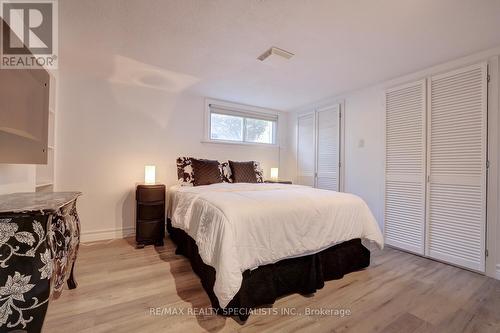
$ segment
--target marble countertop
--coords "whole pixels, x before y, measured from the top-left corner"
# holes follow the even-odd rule
[[[18,213],[36,211],[42,211],[46,212],[51,211],[55,211],[66,204],[74,200],[80,196],[82,192],[41,192],[39,193],[17,193],[2,195],[0,195],[0,213]]]

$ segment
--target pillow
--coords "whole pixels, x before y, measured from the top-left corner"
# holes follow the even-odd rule
[[[263,177],[263,171],[261,167],[259,162],[254,161],[254,168],[256,175],[257,179],[257,183],[262,183],[264,182]]]
[[[232,172],[234,182],[237,183],[245,182],[246,183],[257,183],[258,179],[257,174],[255,170],[255,161],[244,162],[240,162],[228,161]]]
[[[191,159],[192,167],[194,175],[194,186],[207,185],[218,183],[222,183],[222,177],[219,165],[220,165],[217,160],[195,159]]]
[[[181,185],[186,186],[192,186],[194,182],[194,177],[192,165],[192,157],[179,157],[176,161],[177,165],[178,181]]]
[[[229,166],[229,162],[225,161],[227,162],[223,162],[219,165],[222,178],[223,182],[229,183],[233,183],[233,178],[230,165]]]

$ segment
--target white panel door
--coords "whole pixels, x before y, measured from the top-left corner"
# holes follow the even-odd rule
[[[426,87],[425,80],[415,82],[386,90],[386,173],[385,196],[385,225],[384,230],[386,244],[423,255],[425,242],[425,228],[426,136],[425,120],[426,116]]]
[[[314,186],[315,168],[315,142],[314,137],[315,133],[314,124],[314,115],[313,113],[302,116],[300,116],[297,121],[297,177],[298,184],[303,185]]]
[[[486,184],[487,124],[487,65],[483,63],[433,77],[429,81],[428,157],[429,161],[428,166],[429,181],[427,193],[427,237],[426,248],[427,256],[483,272],[485,269]]]
[[[322,189],[339,191],[339,177],[340,155],[340,105],[337,104],[331,107],[321,109],[316,112],[317,125],[316,169],[316,176],[315,187]]]

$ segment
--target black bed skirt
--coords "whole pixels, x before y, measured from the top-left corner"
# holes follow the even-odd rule
[[[226,308],[217,312],[226,315],[237,315],[244,321],[253,309],[261,306],[273,304],[279,297],[293,293],[310,294],[323,287],[325,281],[337,279],[341,279],[345,274],[368,267],[370,263],[370,251],[363,246],[360,239],[354,239],[333,246],[315,254],[289,259],[285,259],[273,264],[264,265],[252,270],[248,270],[243,273],[243,280],[240,290]],[[213,290],[216,272],[214,268],[204,263],[199,255],[198,248],[194,240],[182,230],[172,227],[170,220],[167,220],[167,228],[171,238],[177,246],[176,253],[186,256],[190,261],[194,272],[200,277],[203,287],[207,293],[214,308],[221,309]]]

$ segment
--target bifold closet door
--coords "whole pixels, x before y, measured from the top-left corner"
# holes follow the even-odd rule
[[[314,114],[312,113],[302,116],[300,116],[297,121],[297,168],[298,184],[312,186],[314,186],[315,180],[315,128],[315,121]]]
[[[429,93],[428,106],[429,110],[428,129],[428,164],[427,221],[426,254],[431,257],[479,271],[485,271],[486,182],[487,126],[487,64],[479,64],[430,78],[428,85]]]
[[[420,81],[389,89],[386,93],[386,171],[385,198],[385,240],[387,244],[409,251],[423,255],[425,242],[425,183],[426,161],[426,87],[425,80]]]
[[[321,109],[316,112],[317,123],[316,172],[316,180],[315,184],[316,188],[339,191],[340,146],[340,105],[337,104],[331,107]]]

